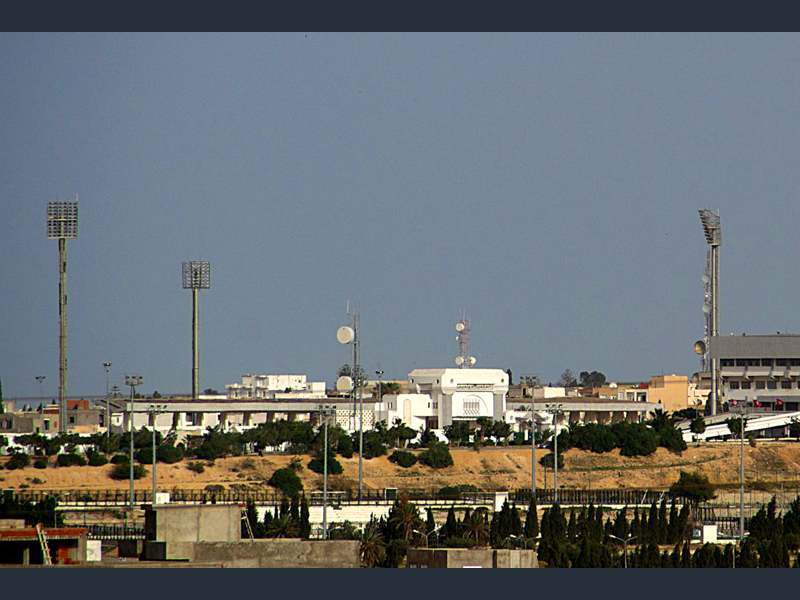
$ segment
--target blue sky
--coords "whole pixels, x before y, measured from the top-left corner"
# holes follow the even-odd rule
[[[56,395],[58,373],[57,244],[45,238],[46,202],[80,198],[79,238],[68,243],[69,337],[69,395],[105,392],[104,360],[113,362],[112,384],[122,385],[124,372],[142,373],[145,392],[186,393],[191,385],[191,293],[180,288],[181,261],[211,260],[211,289],[201,294],[201,386],[222,389],[245,373],[302,373],[331,382],[350,352],[334,340],[349,298],[361,312],[363,364],[369,374],[381,366],[387,377],[404,378],[410,369],[451,366],[458,350],[454,325],[460,308],[472,318],[472,350],[478,366],[508,368],[554,381],[563,370],[601,370],[612,380],[633,380],[663,373],[691,374],[700,366],[691,344],[702,336],[702,273],[707,253],[696,209],[708,206],[721,211],[723,229],[721,309],[722,333],[800,332],[797,275],[799,208],[800,39],[797,35],[325,34],[0,34],[0,342],[0,376],[6,397],[39,395],[35,375],[46,375],[45,394]]]

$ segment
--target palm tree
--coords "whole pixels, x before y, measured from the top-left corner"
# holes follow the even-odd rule
[[[366,526],[361,537],[360,554],[362,560],[367,567],[371,568],[385,556],[386,543],[377,523],[373,518]]]
[[[465,539],[474,539],[477,545],[484,545],[485,541],[489,538],[489,524],[485,516],[486,508],[479,508],[466,517],[463,524]]]
[[[405,540],[411,540],[414,535],[414,530],[419,530],[424,527],[424,523],[420,516],[418,508],[414,504],[409,502],[407,494],[403,493],[392,508],[391,515],[389,521],[397,528],[401,538]]]
[[[275,538],[289,538],[297,536],[297,527],[290,514],[286,513],[270,522],[267,531],[268,537]]]

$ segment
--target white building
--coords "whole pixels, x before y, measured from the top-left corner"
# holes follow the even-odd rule
[[[305,398],[309,399],[320,398],[325,398],[325,382],[308,382],[305,375],[254,375],[248,374],[241,377],[243,382],[226,384],[228,399],[272,399]]]

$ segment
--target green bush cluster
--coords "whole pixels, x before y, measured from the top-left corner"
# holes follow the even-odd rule
[[[267,484],[282,491],[287,496],[294,498],[302,491],[304,486],[295,471],[289,468],[283,468],[275,470],[269,480]]]
[[[413,453],[409,452],[400,450],[395,450],[389,458],[389,462],[390,461],[404,468],[408,468],[416,464],[418,461],[417,457]]]

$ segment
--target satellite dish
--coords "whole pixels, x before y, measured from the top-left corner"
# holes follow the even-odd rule
[[[469,365],[471,366],[475,364],[476,362],[476,361],[475,357],[471,356],[470,356],[468,360],[469,360]]]
[[[709,275],[704,273],[701,278],[701,281],[706,284],[710,283],[711,279]]]
[[[349,344],[353,342],[355,334],[353,329],[347,326],[343,326],[338,329],[336,335],[338,341],[342,344]]]
[[[702,307],[702,309],[703,313],[708,314],[711,312],[711,305],[708,303],[704,303]]]
[[[461,356],[457,356],[455,359],[455,364],[459,366],[463,365],[464,363],[464,358]]]
[[[347,392],[353,389],[353,381],[351,377],[347,376],[342,376],[337,379],[336,383],[336,387],[337,391],[342,392]]]
[[[455,327],[455,328],[457,332],[461,332],[464,330],[464,326],[465,327],[463,322],[458,322]]]
[[[702,340],[698,340],[694,345],[694,350],[698,355],[702,355],[706,354],[706,350],[707,350],[705,342]]]

